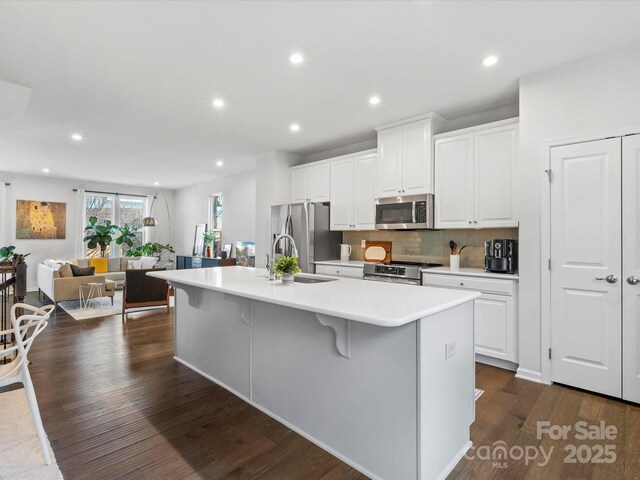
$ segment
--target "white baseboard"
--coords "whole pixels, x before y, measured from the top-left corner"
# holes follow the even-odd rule
[[[438,480],[445,480],[453,470],[458,463],[464,456],[468,450],[472,447],[472,442],[469,440],[461,450],[445,469],[438,477]]]
[[[538,383],[546,383],[542,381],[542,376],[541,372],[538,372],[521,368],[517,368],[516,378],[522,379]]]
[[[478,354],[476,354],[475,357],[476,362],[477,362],[512,371],[517,371],[518,365],[514,363],[504,360],[490,357]]]

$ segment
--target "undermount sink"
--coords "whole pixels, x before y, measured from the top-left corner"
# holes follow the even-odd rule
[[[308,283],[312,284],[317,283],[322,283],[334,281],[339,280],[336,278],[330,278],[312,277],[295,275],[294,278],[294,282],[301,283]]]

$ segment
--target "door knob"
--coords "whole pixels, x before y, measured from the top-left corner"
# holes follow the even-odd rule
[[[628,284],[633,285],[637,285],[639,282],[640,284],[640,278],[639,278],[635,276],[630,276],[626,279]]]
[[[604,277],[596,277],[595,280],[606,280],[608,283],[615,284],[618,280],[616,276],[612,274],[611,274]]]

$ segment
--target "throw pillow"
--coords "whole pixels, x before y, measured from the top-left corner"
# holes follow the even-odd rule
[[[128,269],[137,270],[142,269],[142,261],[140,260],[130,260],[128,263]]]
[[[69,262],[68,263],[75,265],[78,265],[78,260],[76,259],[71,259],[67,261]]]
[[[58,271],[60,277],[65,278],[73,277],[74,275],[70,265],[68,264],[63,264],[65,265],[61,265]]]
[[[155,257],[152,257],[144,256],[139,259],[142,263],[141,269],[152,269],[157,262],[159,260]]]
[[[70,267],[73,273],[74,278],[75,277],[82,276],[91,276],[95,274],[95,268],[93,267],[80,267],[71,264]]]

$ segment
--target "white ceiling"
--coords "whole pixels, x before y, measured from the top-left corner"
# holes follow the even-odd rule
[[[40,174],[43,167],[51,168],[51,175],[123,183],[179,187],[251,169],[257,153],[277,149],[306,154],[373,137],[374,126],[431,110],[452,118],[516,103],[518,77],[570,61],[640,41],[640,2],[515,2],[385,2],[381,1],[303,2],[147,2],[5,1],[0,2],[0,80],[32,88],[30,103],[23,117],[0,125],[0,171]],[[293,67],[287,58],[295,50],[305,55],[304,64]],[[489,69],[480,63],[487,54],[498,54],[500,62]],[[210,105],[218,95],[227,101],[220,112]],[[371,94],[379,95],[383,102],[374,108],[366,102]],[[81,132],[85,139],[78,144],[68,138],[72,132]],[[298,121],[303,130],[293,135],[287,125]],[[226,165],[218,169],[213,163],[222,158]]]

